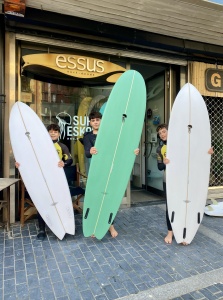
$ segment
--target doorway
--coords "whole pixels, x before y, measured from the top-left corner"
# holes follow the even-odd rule
[[[158,125],[166,122],[166,117],[165,106],[166,106],[168,91],[168,82],[169,66],[161,65],[156,65],[147,66],[145,71],[143,67],[135,66],[135,69],[141,73],[145,80],[147,95],[146,111],[140,147],[140,155],[136,158],[133,169],[131,184],[131,205],[142,205],[143,203],[146,205],[155,201],[156,203],[163,202],[164,198],[163,185],[163,171],[159,171],[157,167],[157,159],[156,150],[160,142],[157,136],[156,129]],[[132,64],[130,68],[134,68]]]

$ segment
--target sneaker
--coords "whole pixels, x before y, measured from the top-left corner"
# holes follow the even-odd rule
[[[46,232],[44,230],[40,230],[37,235],[37,240],[42,241],[44,240],[46,236]]]

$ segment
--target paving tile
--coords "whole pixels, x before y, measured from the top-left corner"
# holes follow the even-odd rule
[[[94,296],[101,295],[103,292],[102,286],[100,285],[98,281],[94,279],[95,280],[93,280],[89,282],[88,282],[90,289],[92,292]]]
[[[67,288],[67,292],[70,300],[83,300],[80,293],[77,289],[74,289],[74,287],[69,288],[71,289]]]
[[[110,284],[109,280],[105,273],[103,272],[98,272],[100,273],[96,273],[95,276],[95,277],[101,286],[108,285]]]
[[[39,282],[40,289],[42,293],[45,291],[47,291],[49,293],[53,293],[53,288],[52,283],[50,279],[51,278],[43,278],[45,279],[40,279]]]
[[[48,270],[46,266],[39,266],[41,267],[37,267],[37,272],[39,279],[47,278],[50,277],[49,271]]]
[[[135,294],[139,292],[139,291],[133,282],[129,279],[129,280],[124,281],[123,284],[126,289],[129,293],[130,294]]]
[[[89,250],[90,251],[83,252],[83,254],[85,258],[88,262],[94,261],[95,259],[95,258],[92,252]]]
[[[56,298],[55,299],[55,294],[51,292],[52,293],[47,292],[46,293],[42,293],[42,299],[45,300],[55,300]]]
[[[27,277],[29,289],[32,289],[39,286],[39,282],[38,277],[36,274],[32,274],[28,276]]]
[[[14,255],[14,247],[6,247],[4,252],[5,258],[6,256],[10,256]]]
[[[67,273],[65,273],[61,274],[63,281],[66,287],[67,284],[68,285],[74,285],[75,282],[74,277],[73,277],[71,272]]]
[[[29,297],[29,291],[27,283],[23,283],[21,284],[17,284],[16,287],[16,292],[18,299],[23,299],[27,297]]]
[[[17,248],[14,252],[14,254],[15,260],[19,259],[23,259],[24,257],[23,249],[18,249],[17,251]]]
[[[60,297],[65,296],[67,293],[65,286],[63,282],[55,282],[57,283],[53,283],[53,290],[55,294],[55,295],[57,298]]]
[[[30,299],[35,300],[41,300],[42,298],[41,292],[39,288],[33,288],[29,290]]]
[[[63,261],[65,262],[58,262],[58,266],[61,273],[66,273],[70,272],[69,266],[68,266],[67,262]]]
[[[220,290],[217,285],[213,285],[208,287],[207,286],[207,290],[214,294],[219,292]]]
[[[22,259],[18,260],[15,261],[14,259],[14,264],[11,265],[15,265],[15,271],[24,271],[25,269],[25,261]],[[6,267],[6,264],[5,265]]]
[[[72,266],[74,265],[70,266],[70,270],[74,278],[77,277],[79,277],[81,273],[81,268],[77,265]],[[89,269],[84,269],[87,270]]]
[[[213,300],[211,299],[216,299],[215,295],[210,291],[207,289],[202,289],[200,290],[201,294],[202,294],[208,299]]]
[[[111,285],[105,285],[103,288],[104,291],[109,300],[116,299],[118,298],[118,295],[117,294]]]
[[[15,273],[14,267],[6,267],[8,268],[4,268],[4,280],[13,279],[14,277],[14,271]]]
[[[4,296],[4,300],[12,300],[16,299],[16,293],[12,294],[14,293],[10,294],[9,296],[9,294]]]
[[[93,269],[88,268],[90,269],[85,269],[83,273],[86,281],[89,282],[93,280],[95,280],[95,273],[91,270]]]
[[[25,272],[23,271],[17,271],[16,273],[15,271],[16,285],[18,285],[23,283],[27,283],[27,277]]]
[[[34,262],[30,263],[26,263],[26,269],[27,275],[31,275],[32,274],[36,275],[37,274],[37,270],[35,262],[35,259]]]
[[[4,257],[4,267],[10,267],[14,266],[15,260],[14,256],[7,256],[9,257]]]
[[[129,295],[129,292],[124,288],[122,289],[116,291],[116,292],[119,298],[121,298]]]
[[[80,249],[79,248],[77,249],[71,250],[71,254],[76,258],[74,259],[82,259],[84,256]]]
[[[60,271],[57,269],[53,270],[52,270],[48,273],[50,273],[50,278],[53,283],[60,282],[62,281],[62,277]]]
[[[78,288],[79,292],[84,291],[89,289],[89,285],[88,283],[83,276],[79,277],[76,277],[74,280],[75,284]]]
[[[94,300],[94,297],[91,291],[92,290],[87,290],[80,292],[81,295],[83,300]]]
[[[4,290],[4,295],[7,295],[12,293],[12,294],[16,292],[15,285],[15,279],[13,278],[14,279],[4,280],[3,284],[4,288],[3,286]]]
[[[124,286],[120,277],[118,276],[113,276],[109,278],[109,281],[112,286],[114,289],[116,291],[121,289],[125,287]]]
[[[82,259],[77,259],[77,263],[81,270],[88,269],[89,269],[89,263],[91,263],[92,265],[92,262],[90,262],[88,263],[84,258],[80,258]]]

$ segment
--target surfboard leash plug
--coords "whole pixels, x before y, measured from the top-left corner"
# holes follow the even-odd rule
[[[124,122],[127,117],[126,113],[125,115],[124,113],[122,116],[122,121]]]

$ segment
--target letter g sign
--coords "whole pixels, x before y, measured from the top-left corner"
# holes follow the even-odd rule
[[[207,90],[210,91],[219,92],[223,92],[223,70],[221,69],[207,68],[205,74],[205,85]]]
[[[213,75],[212,73],[211,79],[211,83],[213,86],[214,87],[221,87],[221,78],[220,74],[216,73],[214,73]]]

